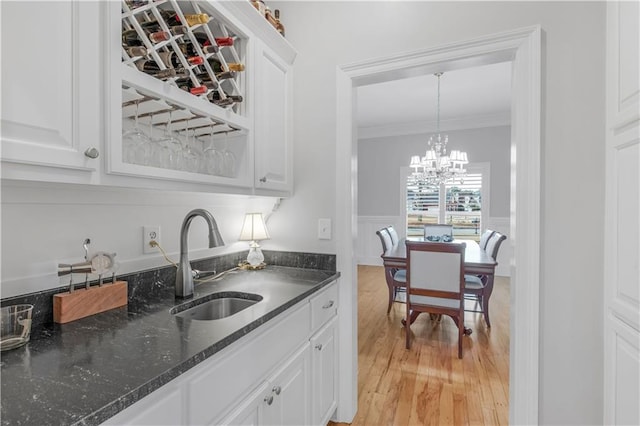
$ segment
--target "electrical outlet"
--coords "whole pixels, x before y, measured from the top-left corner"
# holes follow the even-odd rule
[[[322,239],[329,240],[331,239],[331,219],[326,218],[322,218],[318,220],[318,239]]]
[[[151,241],[155,241],[159,244],[161,243],[160,238],[160,226],[143,226],[143,253],[148,254],[157,253],[158,251],[157,247],[152,247],[150,244]]]

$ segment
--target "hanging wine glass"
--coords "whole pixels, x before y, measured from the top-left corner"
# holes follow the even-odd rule
[[[200,137],[201,135],[196,136],[196,131],[194,128],[194,138],[192,139],[191,148],[193,152],[197,158],[197,168],[196,172],[202,174],[207,174],[206,167],[206,163],[204,160],[204,141]]]
[[[155,141],[153,137],[153,117],[154,115],[152,111],[149,115],[149,128],[146,140],[141,144],[141,148],[136,153],[136,158],[135,160],[136,164],[147,166],[158,167],[154,160]]]
[[[214,125],[211,126],[209,144],[204,150],[204,161],[206,168],[206,172],[211,175],[222,175],[223,160],[223,156],[221,152],[216,149],[214,139]]]
[[[223,175],[227,177],[235,177],[235,173],[236,161],[235,155],[232,151],[228,149],[228,131],[224,134],[223,157]]]
[[[172,115],[173,111],[170,111],[168,120],[165,127],[165,135],[162,141],[163,154],[163,158],[162,162],[165,168],[169,168],[179,170],[183,168],[183,157],[182,146],[179,139],[175,137],[170,127],[172,123]]]
[[[122,145],[123,153],[122,151],[123,162],[131,164],[136,164],[136,159],[144,154],[140,153],[144,150],[144,146],[148,141],[148,136],[139,128],[139,99],[135,103],[134,127],[125,131],[123,128]]]
[[[192,144],[189,137],[189,121],[187,121],[187,127],[185,130],[185,144],[183,145],[184,167],[185,171],[196,173],[198,172],[199,167],[198,163],[199,159],[192,147]],[[194,131],[194,139],[195,137],[195,129]]]

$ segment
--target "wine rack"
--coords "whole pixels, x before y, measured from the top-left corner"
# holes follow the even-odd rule
[[[163,78],[167,83],[177,86],[179,81],[192,91],[194,95],[206,100],[215,99],[215,104],[241,114],[243,96],[241,71],[231,71],[229,63],[244,65],[241,53],[245,45],[243,37],[235,32],[222,20],[203,11],[198,1],[155,0],[143,1],[122,0],[122,31],[130,33],[134,30],[137,35],[136,44],[144,48],[146,56],[131,56],[123,39],[122,54],[122,62],[136,69],[142,61],[152,61],[152,66],[160,72],[177,67],[180,71],[179,75]],[[172,29],[176,27],[165,20],[166,15],[174,16],[180,24],[181,33],[177,33]],[[150,34],[164,33],[168,38],[164,40],[153,40]],[[181,48],[188,45],[196,56],[188,57]],[[202,19],[194,23],[187,18],[194,15]],[[142,27],[152,24],[156,32],[151,32]],[[231,45],[222,45],[221,39],[233,40]],[[220,69],[217,73],[211,61],[219,63]],[[216,51],[205,53],[205,44]],[[167,64],[166,58],[175,55],[175,60]],[[191,58],[201,59],[199,63],[192,63]]]
[[[199,175],[191,180],[215,179],[224,181],[238,178],[246,169],[246,156],[248,121],[244,115],[244,69],[247,39],[211,10],[203,10],[204,3],[198,1],[156,0],[137,1],[123,0],[121,5],[122,37],[121,51],[122,73],[122,122],[123,138],[120,153],[122,163],[144,167],[139,173],[157,175],[162,170],[179,179],[175,173],[190,173]],[[173,157],[168,147],[172,143],[181,148]],[[164,33],[163,39],[154,39],[153,34]],[[137,50],[143,52],[137,56],[130,54]],[[196,92],[188,88],[205,89]],[[158,171],[150,173],[148,166]],[[194,64],[193,57],[201,60]],[[136,43],[124,43],[131,39]]]

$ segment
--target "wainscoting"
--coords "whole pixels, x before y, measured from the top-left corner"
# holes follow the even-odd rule
[[[376,232],[380,228],[391,225],[395,227],[402,239],[406,235],[403,226],[403,218],[399,216],[358,216],[358,226],[356,250],[355,256],[356,260],[359,265],[382,265],[381,252],[381,244]],[[510,219],[507,217],[489,217],[485,228],[491,229],[507,235],[507,240],[503,242],[499,251],[498,259],[498,265],[496,268],[496,275],[501,276],[510,277],[510,266],[512,250],[511,240],[509,239],[510,227]]]

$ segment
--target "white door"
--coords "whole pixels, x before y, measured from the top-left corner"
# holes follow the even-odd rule
[[[640,14],[640,2],[607,2],[607,79],[606,96],[607,100],[605,229],[604,332],[605,363],[604,370],[604,424],[612,425],[627,424],[640,424],[640,303],[640,136],[639,118],[640,76],[639,62]]]

